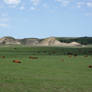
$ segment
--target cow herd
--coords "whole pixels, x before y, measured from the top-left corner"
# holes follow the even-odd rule
[[[15,60],[17,59],[11,61],[14,63],[23,63],[19,60]],[[29,59],[38,59],[38,57],[33,56],[29,56]],[[5,56],[0,56],[0,58],[5,59],[7,57]]]
[[[75,57],[79,56],[76,54],[68,53],[68,57],[71,58],[74,56]],[[88,68],[92,68],[92,65],[88,65]],[[89,55],[84,55],[85,58],[89,57],[87,56]],[[62,62],[64,62],[64,59],[61,59]]]
[[[74,56],[75,57],[79,56],[76,54],[68,53],[68,57],[71,58]],[[28,58],[32,60],[38,59],[38,57],[34,56],[29,56]],[[15,60],[17,59],[11,61],[14,63],[23,63],[19,60]],[[5,59],[7,57],[5,56],[0,56],[0,58]],[[92,65],[88,65],[88,68],[92,68]],[[88,56],[89,55],[85,55],[83,56],[87,58]],[[64,59],[62,59],[60,60],[64,62]]]

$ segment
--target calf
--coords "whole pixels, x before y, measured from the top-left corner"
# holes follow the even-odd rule
[[[14,63],[21,63],[21,61],[17,60],[13,60]]]

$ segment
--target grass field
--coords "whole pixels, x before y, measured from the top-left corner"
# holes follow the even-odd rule
[[[90,65],[92,65],[92,55],[90,55],[86,57],[83,55],[69,57],[68,55],[61,55],[56,54],[54,55],[49,52],[49,54],[42,54],[42,52],[41,52],[37,52],[41,50],[41,48],[35,48],[21,47],[23,48],[17,47],[18,48],[12,47],[1,47],[0,50],[0,92],[92,92],[92,69],[87,67]],[[16,59],[21,61],[21,63],[14,63],[11,61]],[[34,56],[39,58],[37,59],[30,59],[29,56]],[[51,51],[51,48],[49,48],[48,51]],[[2,58],[2,56],[5,56],[5,58]],[[45,49],[43,47],[42,51]],[[54,49],[53,47],[52,52]],[[40,49],[37,51],[35,50]],[[46,48],[45,50],[47,50]]]

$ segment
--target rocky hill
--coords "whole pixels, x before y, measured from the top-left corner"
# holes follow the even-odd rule
[[[82,37],[57,37],[55,38],[61,42],[69,43],[73,42],[77,42],[83,45],[92,45],[92,37],[89,37],[86,36]]]
[[[0,38],[0,45],[17,45],[15,44],[20,45],[21,44],[18,40],[12,37],[2,37],[4,38]]]
[[[81,46],[81,44],[76,42],[67,43],[61,42],[58,40],[57,41],[55,37],[51,37],[44,39],[30,38],[20,39],[16,39],[12,37],[2,37],[4,38],[0,38],[0,45],[22,45],[35,46]]]

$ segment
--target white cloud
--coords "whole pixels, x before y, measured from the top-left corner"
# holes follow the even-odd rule
[[[39,10],[40,8],[44,8],[49,9],[53,6],[49,6],[51,5],[47,2],[49,1],[41,0],[3,0],[5,3],[9,5],[9,8],[15,8],[18,4],[18,9],[21,10],[29,10],[27,9],[32,10]],[[51,0],[52,2],[53,4],[53,2],[57,3],[55,7],[58,9],[58,8],[62,8],[58,5],[63,5],[61,6],[65,7],[69,6],[69,8],[79,8],[81,10],[80,8],[87,10],[85,9],[89,7],[90,9],[92,6],[92,1],[90,0]],[[28,3],[30,3],[30,7],[29,4]],[[3,6],[0,7],[1,9],[2,7]],[[89,13],[88,15],[90,15]],[[26,2],[23,2],[24,1]],[[22,4],[19,4],[20,3]],[[27,5],[29,6],[26,6]]]
[[[21,5],[20,10],[24,10],[25,8],[26,7],[22,6]]]
[[[40,2],[40,0],[31,0],[32,4],[35,6],[37,6]]]
[[[77,2],[77,7],[80,8],[85,5],[85,2]]]
[[[56,0],[56,2],[60,3],[64,6],[70,5],[69,4],[73,1],[71,0]]]
[[[43,4],[42,6],[45,8],[49,8],[48,4]]]
[[[36,10],[36,8],[32,6],[31,8],[30,6],[30,10]]]
[[[88,2],[86,3],[88,7],[92,7],[92,2]]]
[[[3,1],[7,4],[13,5],[16,5],[20,3],[20,0],[5,0]]]
[[[78,0],[80,1],[72,0],[56,0],[56,2],[61,3],[63,6],[67,6],[72,3],[73,6],[76,2],[77,9],[78,8],[80,8],[84,6],[85,7],[92,7],[92,1],[86,1]]]
[[[77,2],[77,7],[80,8],[84,6],[85,7],[92,7],[92,0],[91,2],[89,1],[86,2],[84,1],[80,2]]]
[[[64,6],[66,6],[71,2],[67,1],[63,1],[62,4]]]
[[[4,23],[0,23],[0,27],[8,27],[8,24]]]

